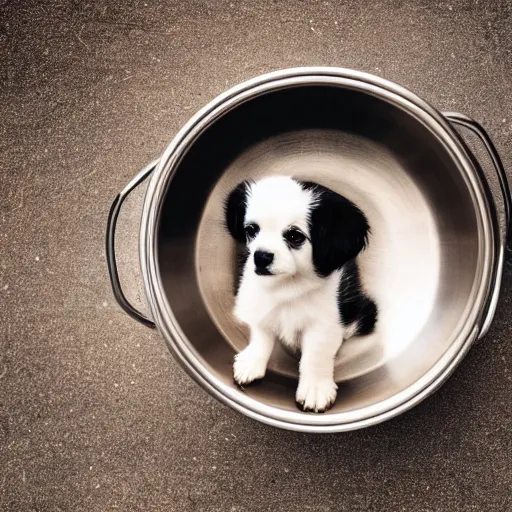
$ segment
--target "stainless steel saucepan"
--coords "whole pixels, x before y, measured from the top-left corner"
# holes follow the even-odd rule
[[[492,320],[498,298],[510,217],[510,192],[501,161],[488,135],[478,123],[460,114],[441,113],[409,91],[381,78],[352,70],[332,68],[298,68],[263,75],[231,89],[208,104],[181,129],[160,158],[141,171],[114,200],[107,224],[107,256],[114,293],[123,310],[142,323],[159,329],[174,356],[200,385],[221,401],[248,416],[271,425],[304,432],[340,432],[376,424],[409,409],[436,390],[455,369],[475,341],[486,333]],[[233,303],[234,245],[224,226],[223,201],[231,189],[243,179],[282,173],[321,183],[353,200],[368,216],[372,232],[369,247],[359,258],[364,286],[380,307],[377,331],[368,337],[350,339],[342,347],[335,366],[339,395],[333,408],[324,414],[305,414],[295,408],[294,397],[298,372],[297,360],[278,345],[262,384],[241,390],[232,383],[232,356],[247,344],[247,331],[235,323],[231,313]],[[149,176],[140,229],[140,261],[151,320],[135,309],[125,298],[118,278],[114,248],[115,228],[121,204],[134,188]],[[502,197],[494,197],[478,159],[454,126],[477,138],[497,174]]]

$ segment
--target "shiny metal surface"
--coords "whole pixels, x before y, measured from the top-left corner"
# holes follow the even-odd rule
[[[503,227],[497,231],[500,238],[498,259],[495,271],[494,281],[496,285],[494,288],[487,307],[487,313],[480,330],[479,339],[481,339],[488,331],[496,310],[499,295],[503,269],[503,265],[506,249],[510,249],[512,199],[509,185],[506,173],[500,156],[494,144],[489,136],[481,125],[466,115],[455,112],[444,112],[443,116],[456,126],[463,127],[475,135],[487,154],[497,175],[501,194],[501,200],[503,204]],[[476,163],[476,170],[481,173],[481,177],[485,180],[483,173],[475,158],[473,158]],[[498,201],[494,201],[494,205],[499,204],[499,198]]]
[[[247,415],[273,425],[301,431],[335,432],[368,426],[400,413],[427,396],[447,378],[478,336],[491,308],[500,280],[504,237],[500,238],[495,205],[483,175],[450,125],[435,109],[401,87],[373,76],[347,70],[327,68],[302,68],[265,75],[234,88],[210,103],[181,130],[162,156],[147,191],[141,228],[141,265],[153,318],[176,358],[198,382],[219,399]],[[316,181],[342,193],[358,204],[368,216],[373,233],[368,250],[361,256],[362,278],[381,309],[377,331],[369,337],[351,339],[342,346],[335,373],[340,388],[335,406],[323,416],[298,412],[293,400],[297,374],[297,361],[278,347],[263,384],[241,391],[232,384],[231,366],[234,353],[246,344],[247,334],[231,317],[234,247],[223,226],[222,201],[229,190],[242,179],[284,173]]]
[[[139,185],[146,180],[156,167],[158,161],[153,161],[138,173],[115,198],[112,204],[107,221],[106,242],[106,252],[109,275],[114,295],[118,303],[128,315],[150,328],[155,328],[154,322],[145,316],[130,304],[123,291],[119,277],[117,266],[115,246],[115,241],[117,221],[122,205],[131,192]]]

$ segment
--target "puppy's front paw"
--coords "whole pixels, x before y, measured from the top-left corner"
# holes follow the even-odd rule
[[[256,353],[250,347],[246,347],[242,352],[235,356],[235,361],[233,367],[234,378],[238,385],[246,385],[256,380],[263,378],[266,372],[267,362],[266,358],[263,358]]]
[[[337,396],[337,384],[331,379],[316,379],[301,377],[299,381],[299,385],[296,394],[296,403],[306,412],[315,412],[319,413],[324,412],[332,406]]]

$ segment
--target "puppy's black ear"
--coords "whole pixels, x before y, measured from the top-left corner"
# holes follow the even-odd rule
[[[366,246],[370,229],[366,217],[358,207],[346,198],[320,185],[310,182],[302,182],[303,188],[312,192],[314,199],[309,221],[313,256],[313,264],[318,274],[325,277],[341,267],[346,263],[356,257]]]
[[[251,184],[248,181],[244,181],[237,186],[228,196],[225,205],[225,215],[226,225],[232,237],[237,241],[241,243],[245,243],[246,239],[244,227],[244,222],[247,204],[247,198]]]

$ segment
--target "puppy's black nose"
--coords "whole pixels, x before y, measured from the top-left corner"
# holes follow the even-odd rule
[[[274,258],[274,254],[264,251],[256,251],[254,254],[254,261],[257,268],[263,269],[267,267],[273,262]]]

